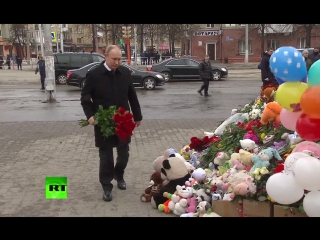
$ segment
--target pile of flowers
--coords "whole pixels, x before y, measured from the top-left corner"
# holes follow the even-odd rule
[[[94,117],[95,121],[93,124],[99,126],[104,137],[106,138],[113,135],[117,135],[119,137],[120,141],[125,142],[127,138],[133,135],[133,130],[135,129],[136,125],[133,119],[133,114],[121,107],[117,109],[116,106],[112,106],[107,109],[103,109],[103,106],[100,105],[97,112]],[[88,120],[84,119],[77,121],[81,127],[89,126]]]

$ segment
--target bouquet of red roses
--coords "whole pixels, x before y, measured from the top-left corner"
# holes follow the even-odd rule
[[[117,109],[114,105],[104,110],[102,106],[100,105],[98,110],[94,117],[95,120],[94,125],[99,126],[104,137],[108,137],[116,134],[122,142],[126,142],[127,138],[133,135],[133,131],[136,126],[135,122],[133,120],[133,114],[121,107]],[[90,125],[86,119],[82,119],[78,121],[78,122],[81,127],[84,127]]]

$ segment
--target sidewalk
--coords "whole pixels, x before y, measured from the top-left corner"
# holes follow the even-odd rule
[[[191,136],[202,136],[204,130],[211,130],[215,125],[218,119],[188,119],[180,120],[165,119],[161,120],[143,120],[141,126],[135,130],[130,147],[130,159],[124,176],[127,183],[127,191],[118,190],[114,181],[113,201],[107,203],[102,200],[102,189],[98,179],[99,158],[97,149],[94,145],[93,128],[89,126],[81,129],[76,122],[24,122],[0,123],[0,206],[0,216],[29,217],[45,216],[64,217],[79,217],[83,216],[104,217],[174,217],[174,214],[164,214],[152,208],[150,203],[144,203],[140,201],[140,196],[148,185],[150,176],[153,171],[152,162],[158,156],[162,155],[164,150],[168,148],[173,148],[180,150],[182,144],[188,144]],[[59,199],[55,200],[45,199],[45,180],[46,176],[66,176],[68,181],[68,199]]]

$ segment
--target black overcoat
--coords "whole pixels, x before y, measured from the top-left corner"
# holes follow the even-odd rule
[[[102,105],[104,109],[108,109],[111,106],[122,107],[132,112],[135,121],[142,121],[142,115],[140,106],[135,89],[132,81],[130,69],[120,65],[114,73],[108,71],[104,65],[105,61],[103,62],[93,69],[89,71],[86,77],[86,81],[81,94],[81,104],[87,119],[95,115],[98,109],[99,105]],[[108,146],[116,147],[120,140],[116,135],[104,138],[99,127],[95,125],[94,127],[95,141],[95,146],[101,148]],[[131,139],[129,136],[127,143],[130,143]]]

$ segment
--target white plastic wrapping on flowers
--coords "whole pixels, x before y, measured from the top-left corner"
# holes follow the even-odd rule
[[[227,125],[229,125],[231,123],[235,123],[239,122],[243,123],[246,120],[248,120],[248,116],[249,117],[247,113],[235,113],[235,114],[231,116],[227,119],[214,131],[214,135],[219,136],[223,135],[223,133]]]

